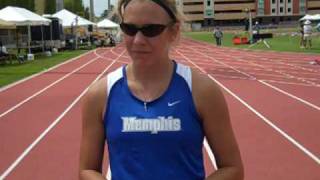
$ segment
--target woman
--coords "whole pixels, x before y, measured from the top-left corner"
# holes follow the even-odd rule
[[[113,180],[122,179],[126,180],[135,179],[166,179],[170,180],[189,179],[195,180],[205,178],[202,153],[202,143],[205,135],[211,148],[214,152],[219,169],[206,179],[228,179],[232,180],[243,179],[243,169],[239,151],[231,127],[226,103],[221,92],[216,84],[207,77],[195,71],[191,71],[189,67],[177,63],[169,58],[169,50],[179,35],[181,23],[175,5],[175,1],[169,0],[120,0],[118,6],[118,12],[121,18],[121,28],[124,34],[124,40],[128,53],[132,59],[131,63],[111,73],[90,88],[83,101],[83,133],[81,146],[80,169],[80,179],[104,179],[101,173],[101,168],[105,139],[108,146],[111,171]]]

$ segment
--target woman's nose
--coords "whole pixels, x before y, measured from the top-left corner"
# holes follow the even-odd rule
[[[139,31],[135,34],[133,42],[137,44],[142,44],[146,42],[146,39],[147,37],[143,35],[141,31]]]

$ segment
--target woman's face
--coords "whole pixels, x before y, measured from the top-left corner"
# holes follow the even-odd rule
[[[124,39],[126,46],[128,52],[133,61],[141,63],[151,63],[158,59],[168,58],[170,44],[174,41],[178,27],[176,25],[172,27],[169,26],[165,28],[163,32],[156,36],[152,37],[148,37],[144,35],[140,30],[135,35],[131,36],[124,33]],[[155,3],[151,1],[146,1],[132,0],[126,7],[124,11],[123,18],[123,23],[132,24],[138,27],[142,27],[148,24],[158,24],[167,25],[173,21],[167,13],[162,7]]]

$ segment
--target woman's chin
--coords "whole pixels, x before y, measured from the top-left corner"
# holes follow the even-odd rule
[[[149,60],[151,58],[151,54],[149,53],[132,53],[131,56],[133,60],[142,61]]]

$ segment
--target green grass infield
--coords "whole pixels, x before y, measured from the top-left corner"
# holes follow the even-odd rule
[[[78,50],[74,51],[62,51],[49,57],[42,55],[37,55],[35,56],[35,60],[30,61],[26,61],[23,63],[18,63],[18,61],[14,60],[13,63],[4,63],[0,64],[0,88],[5,86],[9,84],[22,79],[50,68],[58,64],[80,55],[86,52],[88,52],[88,50]]]
[[[320,35],[318,34],[312,37],[312,48],[308,49],[300,47],[300,35],[297,33],[275,33],[273,34],[273,38],[269,39],[265,39],[266,41],[270,46],[270,48],[269,48],[263,43],[258,43],[250,47],[249,48],[249,44],[234,45],[232,39],[233,41],[233,37],[238,36],[245,37],[244,33],[243,35],[229,32],[224,32],[224,35],[222,41],[222,46],[228,47],[239,48],[253,49],[264,50],[269,51],[267,50],[286,52],[291,52],[314,53],[320,53]],[[212,32],[186,32],[188,33],[183,33],[184,36],[189,37],[193,39],[202,41],[214,44],[216,43]]]

